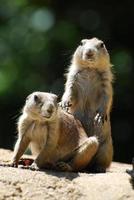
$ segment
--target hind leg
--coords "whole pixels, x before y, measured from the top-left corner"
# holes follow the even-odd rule
[[[98,139],[94,136],[88,138],[87,139],[82,145],[81,144],[77,150],[76,149],[75,155],[72,160],[68,163],[62,162],[58,162],[57,165],[56,164],[58,170],[67,171],[79,171],[85,168],[91,160],[96,153],[98,149],[98,144],[99,146]]]
[[[96,155],[94,159],[94,161],[90,167],[90,162],[89,164],[88,171],[96,173],[102,173],[106,172],[106,170],[110,165],[112,161],[113,155],[113,149],[112,140],[110,136],[105,142],[104,144],[100,145],[100,147],[99,147]]]
[[[100,151],[98,151],[97,159],[96,160],[99,166],[105,169],[106,170],[110,165],[112,161],[113,157],[113,148],[111,136],[101,148],[100,146]]]

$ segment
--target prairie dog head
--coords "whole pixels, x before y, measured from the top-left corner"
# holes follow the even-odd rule
[[[96,38],[91,38],[93,39],[85,39],[81,40],[80,44],[77,48],[73,56],[72,64],[73,63],[77,65],[77,66],[82,67],[105,68],[110,66],[110,60],[108,52],[105,46],[104,42]]]
[[[23,111],[23,113],[27,114],[29,118],[34,119],[32,120],[45,121],[51,121],[56,118],[55,117],[57,112],[58,105],[57,100],[57,96],[55,94],[42,92],[35,92],[31,94],[26,98],[26,102]]]

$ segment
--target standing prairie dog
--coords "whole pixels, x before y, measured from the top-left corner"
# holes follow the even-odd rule
[[[93,161],[94,167],[98,171],[105,171],[110,164],[112,160],[113,154],[113,150],[111,134],[110,117],[110,113],[112,102],[113,91],[112,86],[112,82],[113,76],[111,71],[111,67],[110,58],[107,50],[103,42],[95,37],[91,39],[83,39],[80,44],[77,48],[73,55],[72,61],[67,74],[67,80],[65,86],[65,91],[62,98],[61,105],[62,107],[67,109],[71,113],[78,119],[80,120],[88,136],[97,134],[100,141],[99,148],[96,155],[95,159]]]
[[[35,92],[28,96],[24,107],[23,112],[19,119],[18,124],[18,139],[15,146],[13,159],[13,163],[16,167],[20,158],[23,154],[28,146],[30,145],[31,151],[36,157],[31,167],[36,169],[40,168],[44,168],[49,165],[55,167],[60,170],[67,171],[78,171],[84,169],[89,162],[96,153],[98,148],[98,139],[94,136],[88,138],[84,130],[81,125],[82,124],[71,115],[63,111],[58,105],[57,100],[57,96],[54,94],[42,92]]]

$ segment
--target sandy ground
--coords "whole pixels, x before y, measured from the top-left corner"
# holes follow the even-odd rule
[[[34,171],[23,169],[7,167],[0,167],[0,200],[34,200],[93,200],[134,200],[134,187],[131,181],[130,176],[126,173],[126,169],[131,169],[132,167],[131,165],[118,163],[113,162],[108,172],[104,174],[98,174],[76,173],[67,173],[50,171],[46,170],[45,172]],[[0,149],[0,162],[8,162],[12,156],[12,152],[8,150]]]

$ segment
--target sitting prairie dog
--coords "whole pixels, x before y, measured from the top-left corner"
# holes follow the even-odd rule
[[[27,97],[25,105],[22,114],[19,119],[18,124],[18,138],[14,150],[13,163],[16,167],[20,158],[23,154],[28,146],[30,146],[33,155],[37,156],[36,157],[31,167],[37,169],[44,168],[48,165],[60,170],[67,171],[78,171],[84,169],[89,162],[96,153],[98,148],[98,141],[97,137],[93,136],[88,138],[86,134],[79,121],[75,119],[73,115],[68,114],[59,107],[57,101],[57,97],[55,94],[42,92],[35,92]]]
[[[94,170],[99,172],[105,171],[110,164],[112,160],[113,154],[113,150],[111,134],[110,119],[110,113],[112,102],[113,91],[112,86],[112,82],[113,76],[111,71],[111,67],[110,58],[107,50],[104,43],[100,40],[96,38],[90,39],[83,39],[80,44],[77,48],[73,55],[72,61],[67,73],[66,77],[65,91],[62,98],[61,106],[66,109],[71,113],[78,119],[80,120],[88,136],[97,134],[100,141],[99,148],[96,155],[95,159],[93,161],[93,166]]]

